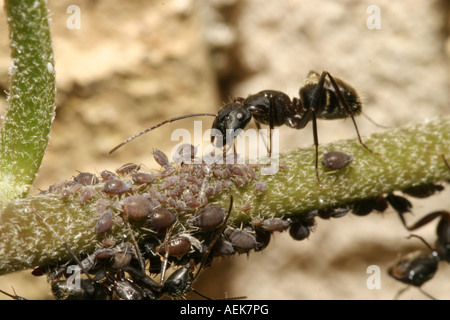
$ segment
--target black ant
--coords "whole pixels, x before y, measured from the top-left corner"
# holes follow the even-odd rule
[[[212,128],[221,135],[211,135],[212,144],[216,138],[221,136],[224,147],[234,141],[237,130],[245,128],[253,117],[259,130],[262,123],[270,126],[270,142],[268,153],[270,158],[272,147],[272,128],[285,125],[295,129],[303,129],[312,119],[313,125],[313,131],[315,150],[315,169],[318,182],[321,187],[318,169],[318,145],[317,118],[330,120],[351,117],[357,133],[359,141],[369,152],[375,153],[362,142],[354,116],[359,115],[362,110],[362,105],[358,95],[352,87],[340,79],[332,77],[329,72],[323,71],[321,75],[311,70],[304,84],[299,91],[299,98],[290,99],[285,93],[273,90],[265,90],[244,99],[239,97],[234,99],[233,103],[228,104],[221,108],[216,115],[204,113],[182,116],[168,119],[129,138],[109,151],[109,155],[125,144],[145,133],[171,122],[189,117],[204,116],[211,116],[215,117]]]
[[[422,218],[411,226],[407,226],[402,213],[398,213],[405,227],[410,231],[415,230],[429,223],[436,218],[441,217],[436,229],[437,237],[434,249],[422,237],[415,235],[410,235],[408,238],[414,237],[420,239],[428,248],[431,251],[428,253],[421,250],[413,252],[403,257],[392,267],[388,271],[389,275],[409,286],[397,293],[396,298],[412,285],[418,287],[421,292],[432,299],[435,299],[420,288],[426,282],[432,279],[437,270],[440,261],[445,261],[450,263],[450,213],[446,211],[437,211],[429,214]]]

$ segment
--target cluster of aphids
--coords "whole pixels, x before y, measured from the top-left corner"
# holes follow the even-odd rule
[[[175,153],[174,165],[162,151],[154,150],[154,158],[161,167],[159,172],[144,171],[136,164],[127,164],[114,171],[102,171],[99,176],[89,173],[80,173],[71,180],[54,185],[40,193],[51,193],[60,197],[62,201],[71,199],[81,203],[94,204],[98,217],[95,227],[101,243],[98,249],[76,262],[77,253],[73,253],[74,262],[56,266],[40,266],[33,271],[34,275],[47,275],[56,299],[105,299],[109,298],[132,299],[157,299],[163,296],[180,297],[192,290],[192,284],[201,269],[211,264],[214,257],[222,257],[262,250],[268,243],[272,232],[281,231],[289,226],[291,220],[271,219],[255,221],[247,225],[233,225],[232,210],[243,211],[249,210],[248,205],[232,206],[232,197],[227,191],[232,188],[249,185],[254,188],[256,194],[262,194],[267,184],[259,179],[259,166],[237,161],[235,154],[228,155],[231,159],[209,164],[202,162],[195,164],[196,149],[190,145],[182,145]],[[82,278],[79,287],[73,287],[67,280],[76,266],[88,278]],[[115,228],[129,229],[129,241],[116,243],[117,239],[113,236]],[[230,201],[229,208],[210,204],[211,200],[223,192]],[[176,269],[166,280],[166,271]],[[132,230],[139,230],[140,234],[135,238]]]

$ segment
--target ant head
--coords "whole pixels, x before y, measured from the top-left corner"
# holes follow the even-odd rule
[[[239,103],[232,103],[226,105],[218,111],[217,115],[213,123],[212,127],[213,131],[211,137],[211,142],[215,142],[214,141],[216,137],[222,137],[224,145],[230,144],[234,139],[237,134],[235,131],[239,129],[244,129],[251,119],[252,115],[250,111],[241,104]],[[217,145],[217,146],[221,147],[221,145]]]
[[[439,260],[432,254],[426,252],[419,250],[421,251],[415,251],[403,257],[393,266],[387,271],[389,275],[397,280],[409,285],[411,285],[419,287],[427,281],[433,277],[437,270]]]

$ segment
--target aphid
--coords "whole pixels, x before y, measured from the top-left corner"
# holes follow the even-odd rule
[[[87,201],[97,194],[97,191],[92,187],[85,187],[80,194],[79,199],[80,202],[83,203]]]
[[[153,174],[141,172],[137,172],[132,175],[132,179],[134,183],[138,185],[147,184],[151,184],[156,178]]]
[[[237,229],[228,233],[227,236],[230,241],[235,248],[237,249],[238,253],[244,253],[249,251],[253,249],[257,246],[257,243],[255,235],[254,235],[247,230],[243,229]]]
[[[131,189],[129,185],[123,181],[118,179],[113,179],[106,181],[102,189],[102,191],[108,194],[120,194],[125,193],[130,191]]]
[[[85,186],[90,185],[94,185],[99,183],[99,181],[97,177],[93,174],[86,172],[80,172],[75,178],[74,176],[74,181],[75,181]]]
[[[123,175],[130,174],[137,172],[140,168],[140,165],[139,165],[132,163],[128,163],[122,166],[118,169],[116,171],[119,175]]]
[[[15,300],[28,300],[25,298],[17,295],[13,287],[14,294],[10,294],[2,290],[0,290],[0,294],[1,293]]]
[[[299,241],[303,240],[309,237],[311,229],[315,226],[315,219],[314,217],[319,214],[318,213],[317,211],[311,211],[313,212],[309,213],[300,219],[292,222],[290,226],[289,233],[292,238]]]
[[[118,177],[116,174],[110,171],[106,170],[105,170],[101,172],[100,175],[104,181],[115,179],[119,178]]]
[[[320,218],[324,219],[337,218],[345,216],[350,210],[350,207],[345,207],[347,206],[343,207],[339,207],[329,208],[320,210],[319,209],[317,213]]]
[[[341,169],[345,167],[351,162],[354,160],[353,157],[342,152],[336,151],[332,151],[328,152],[323,156],[322,163],[325,167],[333,170],[337,170]]]
[[[97,233],[104,234],[108,232],[112,228],[113,222],[113,211],[110,209],[106,209],[101,215],[97,221],[95,228]]]
[[[402,192],[408,195],[418,198],[425,198],[430,196],[437,192],[441,191],[445,188],[443,186],[434,184],[435,183],[430,183],[428,184],[424,184],[415,186],[402,190]]]
[[[157,252],[161,254],[163,254],[167,252],[169,256],[183,256],[187,254],[191,249],[191,242],[188,237],[184,236],[177,236],[179,237],[172,238],[167,241],[167,243],[163,243],[159,246],[157,248]]]
[[[148,218],[147,221],[148,224],[151,228],[160,233],[165,231],[168,228],[176,221],[177,217],[175,213],[165,208],[161,207],[159,207],[152,212]]]
[[[150,214],[151,210],[151,205],[149,201],[143,196],[139,195],[132,195],[124,198],[122,202],[124,214],[130,217],[135,220],[139,220],[145,218]]]
[[[259,227],[260,228],[265,231],[274,232],[281,232],[285,230],[289,227],[292,222],[290,219],[272,218],[274,219],[267,219],[263,220]]]
[[[192,225],[204,229],[212,229],[218,227],[222,223],[226,213],[224,209],[219,206],[208,206],[199,211],[196,215],[189,219],[188,222]]]
[[[258,193],[260,193],[264,192],[264,191],[267,187],[267,182],[263,181],[257,181],[255,185],[255,189],[256,189]]]
[[[394,195],[395,194],[390,193],[386,198],[386,199],[393,208],[401,215],[406,212],[411,212],[412,205],[410,201],[407,199],[403,197]]]
[[[228,212],[226,217],[223,222],[221,227],[214,238],[213,238],[204,252],[202,260],[195,275],[193,274],[193,270],[195,266],[194,260],[190,260],[189,263],[178,269],[167,279],[163,286],[163,291],[168,294],[174,297],[182,296],[191,290],[204,298],[209,299],[192,288],[192,284],[198,276],[203,267],[205,263],[208,259],[211,251],[221,236],[231,213],[233,202],[233,198],[234,197],[230,196],[230,204]],[[165,273],[163,269],[162,274]]]

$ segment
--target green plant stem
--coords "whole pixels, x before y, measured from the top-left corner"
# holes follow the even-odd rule
[[[263,193],[257,193],[254,181],[244,187],[237,188],[221,193],[209,202],[219,204],[223,207],[228,207],[230,192],[235,199],[230,223],[238,226],[242,222],[249,222],[251,219],[301,215],[316,209],[346,205],[358,200],[407,188],[411,186],[442,181],[450,179],[450,170],[443,161],[442,154],[450,158],[450,116],[443,118],[430,122],[388,131],[365,138],[364,142],[381,156],[370,153],[355,139],[325,145],[320,148],[320,154],[332,150],[338,150],[352,155],[355,159],[349,166],[338,171],[331,171],[320,166],[320,176],[322,180],[323,190],[319,189],[314,170],[314,148],[296,150],[280,155],[280,161],[284,166],[277,174],[260,176],[259,181],[267,181],[267,187]],[[3,211],[0,217],[0,274],[63,261],[71,258],[62,243],[37,217],[35,211],[66,241],[77,254],[85,254],[93,251],[103,237],[96,234],[94,227],[98,217],[96,213],[96,203],[101,195],[100,191],[96,198],[81,204],[77,198],[63,199],[57,194],[38,195],[12,201]],[[108,236],[118,242],[131,240],[126,226],[116,229]],[[148,233],[143,229],[134,224],[136,240],[140,241]],[[250,210],[244,212],[239,209],[245,204],[249,204]],[[179,222],[184,220],[179,215]]]
[[[0,133],[0,209],[9,201],[16,198],[25,196],[37,173],[47,146],[52,122],[55,114],[55,95],[56,89],[53,53],[46,4],[44,0],[5,0],[5,7],[10,33],[10,42],[12,62],[9,71],[11,78],[10,90],[7,100],[6,111]]]

